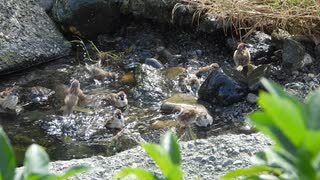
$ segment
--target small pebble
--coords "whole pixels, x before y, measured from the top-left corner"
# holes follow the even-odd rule
[[[256,103],[258,99],[257,95],[253,94],[254,93],[250,93],[248,94],[246,99],[249,103],[254,104]]]
[[[308,73],[308,77],[313,78],[316,76],[312,73]]]
[[[243,162],[241,160],[237,160],[233,162],[233,165],[241,165]]]

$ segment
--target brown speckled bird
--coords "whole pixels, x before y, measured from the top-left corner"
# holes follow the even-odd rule
[[[17,106],[19,100],[18,93],[14,90],[9,92],[11,93],[10,94],[6,93],[5,92],[5,96],[2,98],[0,98],[0,107],[4,109],[7,109],[14,110],[18,107]]]
[[[188,85],[189,85],[191,90],[193,94],[193,95],[197,96],[198,91],[200,88],[200,82],[198,78],[196,77],[191,77],[188,81]]]
[[[112,119],[108,120],[105,126],[106,127],[108,128],[121,129],[125,127],[125,119],[121,110],[120,109],[116,109],[114,112],[113,117]]]
[[[79,99],[85,99],[85,96],[80,88],[80,84],[78,80],[73,80],[69,89],[67,90],[67,94],[64,100],[65,104],[64,113],[62,114],[67,115],[68,115],[72,113],[74,108],[78,103]]]
[[[200,77],[205,73],[209,72],[213,69],[215,68],[219,68],[220,67],[219,64],[215,63],[214,63],[210,64],[210,65],[199,68],[200,69],[196,71],[195,74],[198,78],[202,78]]]
[[[98,67],[92,67],[86,66],[86,67],[90,74],[92,78],[99,80],[108,79],[113,80],[113,82],[116,78],[116,74],[112,72],[106,71]]]
[[[110,94],[108,99],[112,105],[118,108],[121,108],[127,106],[128,104],[127,96],[125,92],[123,91],[121,91],[117,93],[112,93]]]
[[[243,67],[248,65],[249,63],[250,65],[251,57],[250,53],[248,49],[244,43],[240,43],[237,48],[235,52],[234,53],[233,57],[235,65],[236,65],[236,69],[239,71],[242,71]]]

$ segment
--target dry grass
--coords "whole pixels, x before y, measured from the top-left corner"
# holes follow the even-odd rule
[[[194,21],[205,15],[212,15],[217,17],[224,23],[224,27],[230,27],[231,24],[234,31],[240,35],[240,37],[245,38],[255,30],[258,29],[272,31],[278,29],[286,30],[292,34],[313,34],[320,35],[320,0],[182,0],[181,4],[176,5],[175,9],[182,5],[187,5],[195,10],[194,13]]]

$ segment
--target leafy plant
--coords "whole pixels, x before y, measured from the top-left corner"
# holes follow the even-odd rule
[[[72,167],[62,174],[58,175],[50,174],[48,167],[49,163],[49,159],[48,155],[42,147],[33,143],[27,150],[25,155],[24,166],[23,170],[21,174],[15,174],[16,163],[15,158],[12,147],[7,136],[2,128],[0,126],[0,180],[14,180],[12,179],[19,180],[63,180],[80,173],[84,172],[88,170],[88,168],[84,166],[76,166]]]
[[[142,145],[143,148],[147,153],[155,162],[162,172],[164,178],[156,176],[151,172],[145,169],[141,168],[137,168],[127,167],[122,169],[116,174],[115,174],[113,178],[116,179],[129,176],[134,177],[138,179],[149,180],[156,180],[160,179],[171,180],[178,180],[182,179],[183,173],[181,169],[181,158],[179,149],[179,145],[177,142],[177,137],[169,130],[161,139],[160,144],[147,143]]]
[[[320,97],[320,89],[308,95],[304,102],[299,101],[296,97],[292,96],[287,93],[278,85],[265,79],[261,79],[263,84],[270,93],[262,92],[259,95],[259,99],[258,103],[262,107],[263,111],[252,113],[249,118],[255,127],[271,138],[275,144],[270,148],[256,155],[253,161],[254,165],[252,167],[235,170],[229,172],[220,179],[224,180],[244,176],[248,179],[288,179],[292,180],[304,179],[313,180],[320,179]]]

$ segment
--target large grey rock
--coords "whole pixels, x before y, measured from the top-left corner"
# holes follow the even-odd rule
[[[72,33],[83,36],[87,38],[93,38],[101,34],[117,31],[124,21],[118,21],[120,17],[127,16],[149,19],[159,23],[170,23],[181,26],[191,26],[194,22],[194,15],[196,13],[196,8],[186,2],[182,2],[182,0],[57,0],[52,10],[52,14],[56,22],[61,25],[66,32]],[[200,31],[211,32],[223,29],[225,24],[222,19],[211,15],[206,15],[199,17],[198,22],[199,26],[197,26]],[[232,23],[228,23],[226,27],[232,27]]]
[[[107,0],[109,1],[101,0],[56,0],[52,10],[52,14],[55,21],[61,25],[63,30],[82,36],[91,38],[95,37],[100,34],[111,32],[118,30],[119,24],[120,12],[120,8],[121,2],[117,3],[113,0]]]
[[[49,13],[51,10],[53,6],[54,0],[37,0],[40,6],[41,7],[47,12]]]
[[[193,141],[180,143],[182,154],[182,168],[184,172],[184,179],[193,179],[197,178],[206,179],[217,179],[229,170],[247,166],[250,165],[250,158],[257,152],[271,145],[271,141],[263,135],[259,133],[255,134],[247,135],[239,135],[229,134],[216,137],[211,137],[208,139],[201,139]],[[74,165],[84,164],[93,168],[89,173],[79,175],[69,179],[81,179],[85,180],[90,179],[112,179],[112,175],[113,175],[122,168],[126,166],[139,167],[147,168],[153,172],[159,173],[158,169],[153,162],[140,147],[125,151],[110,157],[95,156],[90,158],[82,159],[76,159],[68,161],[58,161],[50,164],[50,168],[52,172],[61,172]]]
[[[242,76],[233,73],[238,71],[225,71],[221,69],[214,69],[208,77],[203,83],[200,88],[198,93],[199,97],[199,99],[207,102],[214,105],[228,105],[241,101],[248,93],[248,87],[245,79],[241,79]]]
[[[285,39],[283,45],[282,63],[284,68],[287,70],[295,70],[300,68],[303,67],[304,63],[303,62],[305,54],[305,50],[303,45],[297,41],[296,41],[292,39]]]
[[[0,74],[6,74],[33,66],[41,63],[50,61],[61,56],[68,55],[70,49],[70,45],[59,32],[53,23],[44,11],[35,0],[18,1],[16,0],[0,0]]]

